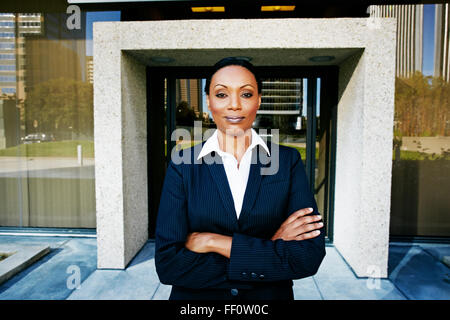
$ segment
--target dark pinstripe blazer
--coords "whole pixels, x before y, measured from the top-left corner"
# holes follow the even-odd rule
[[[171,160],[167,169],[159,207],[155,237],[155,260],[156,270],[162,283],[172,285],[171,299],[229,299],[241,296],[250,299],[263,299],[292,298],[292,280],[310,276],[316,273],[325,255],[324,231],[316,238],[300,241],[269,240],[290,214],[299,209],[309,207],[315,208],[313,214],[318,214],[317,206],[309,187],[303,164],[300,155],[296,149],[278,145],[279,150],[279,168],[277,173],[272,175],[261,175],[259,169],[270,166],[271,162],[264,164],[259,157],[259,145],[252,152],[252,161],[241,213],[238,220],[223,164],[219,163],[208,164],[204,162],[200,164],[193,164],[201,148],[189,148],[191,163],[174,164]],[[233,237],[230,259],[216,253],[196,253],[186,249],[184,245],[187,235],[192,232],[213,232]],[[267,147],[272,150],[273,145],[269,142]],[[179,153],[182,158],[184,150]]]

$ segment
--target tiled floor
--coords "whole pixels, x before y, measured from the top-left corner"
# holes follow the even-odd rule
[[[0,242],[19,242],[23,244],[49,244],[52,250],[48,255],[0,286],[0,299],[6,300],[13,299],[144,299],[163,300],[168,298],[171,287],[160,283],[155,270],[154,261],[154,243],[149,241],[125,270],[96,270],[96,238],[77,238],[14,236],[0,236]],[[450,245],[391,243],[389,253],[389,279],[365,279],[357,278],[336,249],[332,246],[327,246],[327,254],[316,276],[294,281],[294,291],[295,299],[302,300],[366,299],[375,300],[386,299],[390,300],[405,299],[450,299],[450,291],[449,268],[441,262],[443,257],[450,255]],[[80,286],[76,288],[78,275]]]

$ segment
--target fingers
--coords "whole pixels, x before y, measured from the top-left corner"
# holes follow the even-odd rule
[[[321,215],[317,214],[311,215],[313,208],[303,208],[292,213],[283,223],[277,231],[272,238],[272,240],[280,238],[285,240],[309,239],[319,235],[321,233],[313,233],[314,230],[319,229],[323,227],[323,223],[318,221],[322,220],[321,219]]]
[[[311,223],[307,224],[295,225],[293,224],[289,225],[291,233],[289,234],[293,234],[295,237],[302,234],[310,232],[314,230],[320,229],[323,227],[323,223],[322,222],[318,222],[316,223]]]
[[[280,238],[286,241],[293,240],[305,240],[309,239],[314,238],[320,235],[321,231],[317,229],[323,228],[323,224],[319,223],[315,224],[311,224],[299,227],[299,228],[295,230],[291,230],[277,237],[272,239],[273,240],[279,238]]]
[[[285,240],[294,240],[300,235],[308,233],[315,230],[320,229],[324,226],[322,222],[318,222],[316,223],[302,224],[292,223],[285,226],[274,235]]]
[[[296,237],[295,240],[305,240],[309,239],[314,238],[320,235],[320,231],[318,230],[314,230],[314,231],[306,233],[301,234]]]
[[[291,222],[291,227],[296,228],[301,226],[318,222],[322,219],[321,215],[313,215],[309,216],[301,217]]]
[[[302,226],[302,232],[298,233],[307,233],[314,230],[319,229],[321,229],[323,227],[323,223],[321,222],[317,222],[319,223],[312,223]]]
[[[304,208],[299,210],[298,210],[291,214],[288,218],[284,223],[288,224],[291,223],[297,219],[313,212],[313,209],[311,208]]]

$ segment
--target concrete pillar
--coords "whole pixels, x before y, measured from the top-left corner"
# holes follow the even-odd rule
[[[389,239],[390,200],[391,188],[392,154],[395,79],[395,29],[384,28],[379,24],[374,23],[367,31],[367,39],[364,49],[340,64],[339,77],[339,96],[337,124],[336,171],[334,229],[334,245],[353,269],[357,276],[387,277]]]
[[[111,29],[98,25],[94,37],[94,117],[96,200],[98,268],[124,269],[148,238],[147,147],[146,100],[146,77],[145,66],[132,57],[121,51],[117,39],[117,24]]]

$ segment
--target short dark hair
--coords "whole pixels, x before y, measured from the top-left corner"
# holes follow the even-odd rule
[[[206,80],[206,82],[204,90],[207,95],[209,95],[209,90],[212,78],[215,73],[219,70],[225,67],[232,65],[242,66],[251,72],[254,76],[256,80],[258,93],[261,93],[262,83],[260,78],[256,71],[254,66],[250,63],[248,59],[236,57],[226,57],[217,62],[212,68],[211,72]]]

